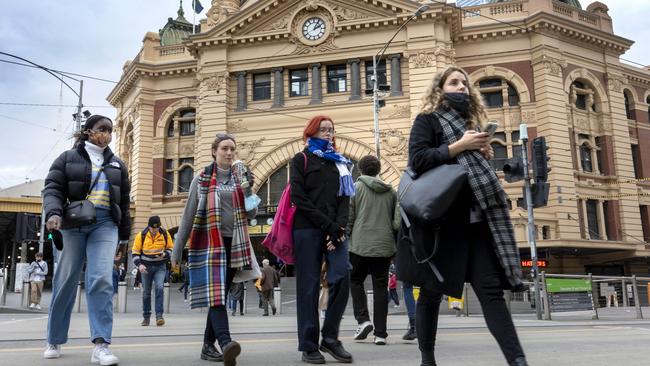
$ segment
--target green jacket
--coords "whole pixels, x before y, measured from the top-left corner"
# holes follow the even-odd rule
[[[395,240],[395,232],[399,229],[400,217],[397,207],[397,198],[396,193],[392,186],[375,177],[361,175],[355,183],[355,196],[350,199],[348,230],[350,234],[349,251],[359,256],[372,257],[391,257],[396,253]]]

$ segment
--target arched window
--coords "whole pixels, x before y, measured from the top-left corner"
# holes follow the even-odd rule
[[[196,114],[194,109],[188,109],[190,110],[185,110],[181,112],[177,120],[178,120],[179,124],[180,136],[189,136],[195,134],[195,120]]]
[[[580,155],[582,170],[586,172],[593,172],[592,160],[591,153],[591,149],[589,145],[585,142],[580,147]]]
[[[633,98],[632,95],[629,90],[625,89],[623,95],[624,93],[624,105],[627,119],[634,119],[632,113],[632,102]]]
[[[519,106],[519,96],[517,90],[508,82],[499,78],[491,78],[479,81],[479,89],[484,99],[486,106],[490,108],[499,108],[504,107],[504,97],[507,97],[507,106]]]
[[[180,193],[184,192],[188,192],[193,178],[194,172],[193,168],[194,158],[180,158],[179,161],[179,166],[180,168],[178,172],[178,192]]]
[[[583,110],[590,110],[596,113],[596,104],[593,89],[585,84],[583,81],[576,80],[571,84],[570,97],[570,103],[574,104],[576,108]]]
[[[494,152],[494,156],[490,163],[494,169],[498,171],[502,171],[506,160],[508,159],[508,152],[506,143],[505,132],[498,132],[493,135],[493,138],[491,142],[491,146]]]

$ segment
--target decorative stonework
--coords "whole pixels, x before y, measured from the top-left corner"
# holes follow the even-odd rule
[[[179,149],[179,152],[181,156],[193,156],[194,154],[194,145],[192,144],[183,144],[185,145],[181,145]]]
[[[243,120],[241,119],[236,120],[238,121],[231,121],[226,123],[226,128],[228,133],[235,133],[239,132],[248,131],[248,127],[247,129],[243,124]]]
[[[567,65],[566,60],[559,59],[544,55],[542,58],[542,61],[548,73],[554,76],[561,76],[562,71]]]
[[[226,20],[228,14],[226,10],[222,7],[218,0],[212,0],[212,6],[207,13],[207,25],[211,28]]]
[[[366,19],[370,17],[369,15],[363,14],[351,9],[342,7],[338,4],[327,1],[323,1],[324,4],[328,6],[333,10],[338,21],[347,21],[361,19]]]
[[[400,130],[394,129],[390,129],[388,130],[384,130],[379,133],[382,138],[382,146],[387,156],[407,157],[407,139]]]
[[[624,84],[625,84],[625,79],[624,81],[623,77],[611,74],[607,74],[607,78],[608,84],[609,89],[615,92],[621,92]]]
[[[340,48],[333,43],[336,36],[334,28],[334,23],[330,11],[318,5],[318,2],[310,0],[307,3],[306,7],[299,11],[293,19],[293,23],[291,27],[291,35],[290,42],[296,44],[296,48],[291,54],[298,55],[311,54],[328,52]],[[325,33],[322,38],[312,40],[305,38],[302,31],[302,27],[305,21],[315,17],[322,19],[325,24]]]
[[[133,122],[139,118],[140,114],[140,106],[141,108],[140,102],[136,102],[129,113],[129,122],[133,123]]]
[[[290,13],[286,15],[277,20],[266,27],[262,28],[262,31],[273,31],[286,29],[288,25],[289,21],[292,17],[292,13]]]
[[[162,143],[155,143],[153,146],[153,154],[156,155],[162,155],[164,151],[164,144]]]
[[[525,111],[521,113],[521,121],[517,121],[519,122],[522,122],[528,124],[536,124],[536,116],[535,111]]]
[[[199,75],[198,78],[201,82],[201,88],[203,88],[203,91],[215,91],[218,93],[220,93],[226,85],[229,76],[228,72],[221,72],[217,73],[203,75]]]
[[[414,56],[409,58],[412,63],[414,68],[418,68],[431,67],[435,66],[435,56],[433,52],[420,51]]]
[[[575,121],[574,125],[576,128],[577,129],[582,132],[589,132],[590,130],[590,125],[586,118],[576,118]]]
[[[410,117],[410,109],[409,105],[393,105],[393,111],[389,116],[389,118]]]
[[[243,161],[248,164],[254,159],[255,155],[255,151],[262,143],[266,139],[263,137],[256,141],[244,142],[237,142],[237,157]]]
[[[289,42],[296,44],[297,46],[293,53],[293,54],[300,55],[319,53],[323,53],[334,50],[340,48],[334,44],[334,37],[330,36],[326,41],[316,46],[311,46],[303,44],[297,37],[293,37]]]

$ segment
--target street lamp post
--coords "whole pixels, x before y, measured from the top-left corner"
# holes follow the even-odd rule
[[[377,158],[380,159],[380,137],[378,113],[379,113],[379,94],[379,88],[377,71],[377,67],[389,45],[397,35],[410,21],[429,9],[430,5],[421,5],[400,27],[393,35],[388,42],[384,44],[384,45],[377,54],[373,56],[373,73],[372,77],[373,81],[373,113],[374,125],[375,145]]]

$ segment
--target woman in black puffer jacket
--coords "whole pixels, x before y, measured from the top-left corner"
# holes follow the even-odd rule
[[[95,345],[91,358],[92,362],[108,366],[120,362],[107,347],[111,342],[113,315],[113,301],[112,270],[118,239],[122,245],[128,242],[131,225],[129,214],[129,201],[130,187],[127,168],[121,160],[114,155],[108,146],[112,137],[112,121],[106,117],[95,115],[88,118],[84,128],[77,136],[74,148],[64,152],[53,163],[46,179],[43,194],[43,201],[46,223],[48,230],[61,230],[64,245],[53,280],[53,287],[47,333],[48,343],[44,352],[44,358],[59,358],[61,351],[60,346],[66,343],[72,308],[75,301],[77,282],[86,260],[85,286],[91,335],[90,339]],[[66,203],[88,199],[95,206],[96,222],[76,227],[63,220]]]

